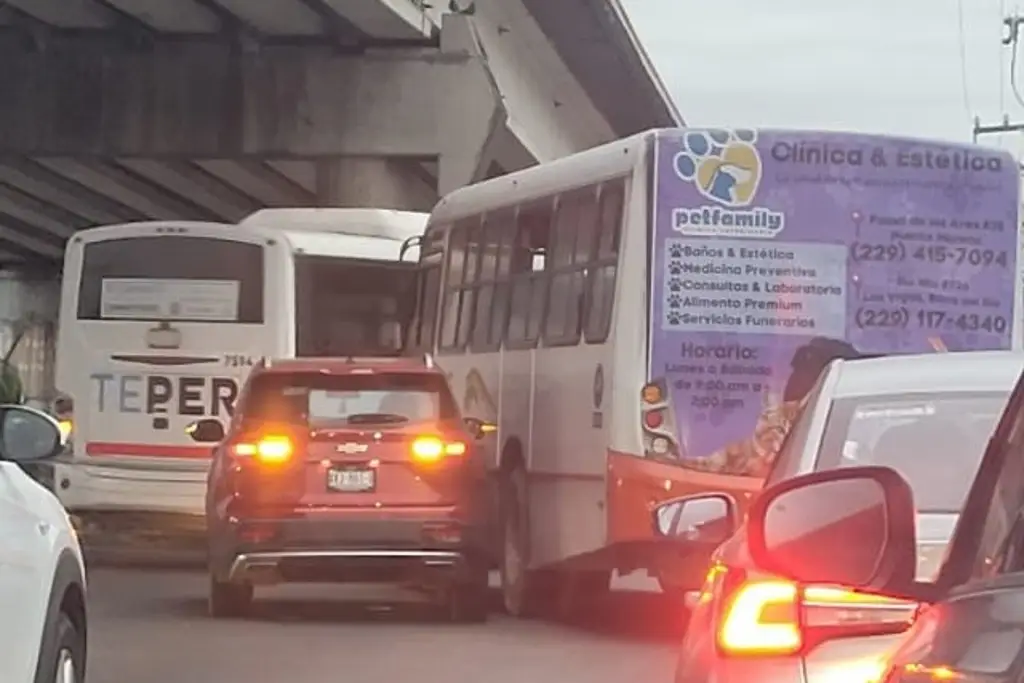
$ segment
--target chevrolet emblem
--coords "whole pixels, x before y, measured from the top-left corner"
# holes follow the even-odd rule
[[[351,442],[347,443],[341,444],[336,447],[336,451],[343,454],[356,454],[366,452],[368,449],[368,445],[362,443]]]

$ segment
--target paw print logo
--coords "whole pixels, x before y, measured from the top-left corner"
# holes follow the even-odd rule
[[[681,312],[677,311],[669,311],[667,315],[667,320],[669,324],[673,326],[677,325],[681,323]]]
[[[682,274],[682,265],[679,263],[674,261],[669,263],[669,271],[671,275],[676,276]]]
[[[671,245],[669,249],[669,254],[671,258],[675,259],[682,258],[684,254],[684,247],[680,244],[676,243]]]
[[[682,304],[682,297],[677,294],[673,294],[668,297],[668,304],[669,308],[673,309],[677,309],[681,308]]]
[[[680,292],[682,289],[682,280],[678,278],[671,278],[668,283],[668,287],[671,292]]]
[[[756,132],[752,130],[709,130],[688,132],[683,137],[683,150],[676,154],[673,160],[673,168],[680,179],[693,184],[701,194],[711,200],[728,207],[740,207],[749,205],[754,198],[760,181],[762,165],[759,154],[755,146]]]

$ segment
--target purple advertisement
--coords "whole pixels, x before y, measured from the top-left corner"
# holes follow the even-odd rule
[[[940,144],[901,138],[834,133],[688,129],[659,134],[656,146],[652,252],[650,377],[664,385],[677,456],[684,466],[721,474],[764,477],[805,396],[829,360],[861,355],[1011,348],[1017,275],[1019,182],[1017,163],[1008,153],[970,145]]]

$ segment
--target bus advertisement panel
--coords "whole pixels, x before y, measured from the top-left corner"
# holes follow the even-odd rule
[[[1011,348],[1016,309],[1019,181],[1016,161],[1007,153],[971,145],[941,144],[899,138],[833,133],[693,129],[660,133],[657,140],[651,269],[649,377],[665,386],[676,444],[667,456],[690,468],[722,474],[764,477],[792,420],[821,368],[832,358],[861,355]]]

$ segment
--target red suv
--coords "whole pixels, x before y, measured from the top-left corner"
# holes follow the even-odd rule
[[[210,578],[209,609],[214,617],[243,616],[253,602],[254,586],[284,582],[413,582],[440,594],[454,621],[485,621],[488,563],[485,550],[486,468],[473,446],[488,426],[461,417],[444,375],[428,358],[421,360],[406,358],[359,358],[268,361],[254,369],[242,390],[227,433],[217,420],[205,419],[189,427],[194,441],[215,444],[206,497]]]

